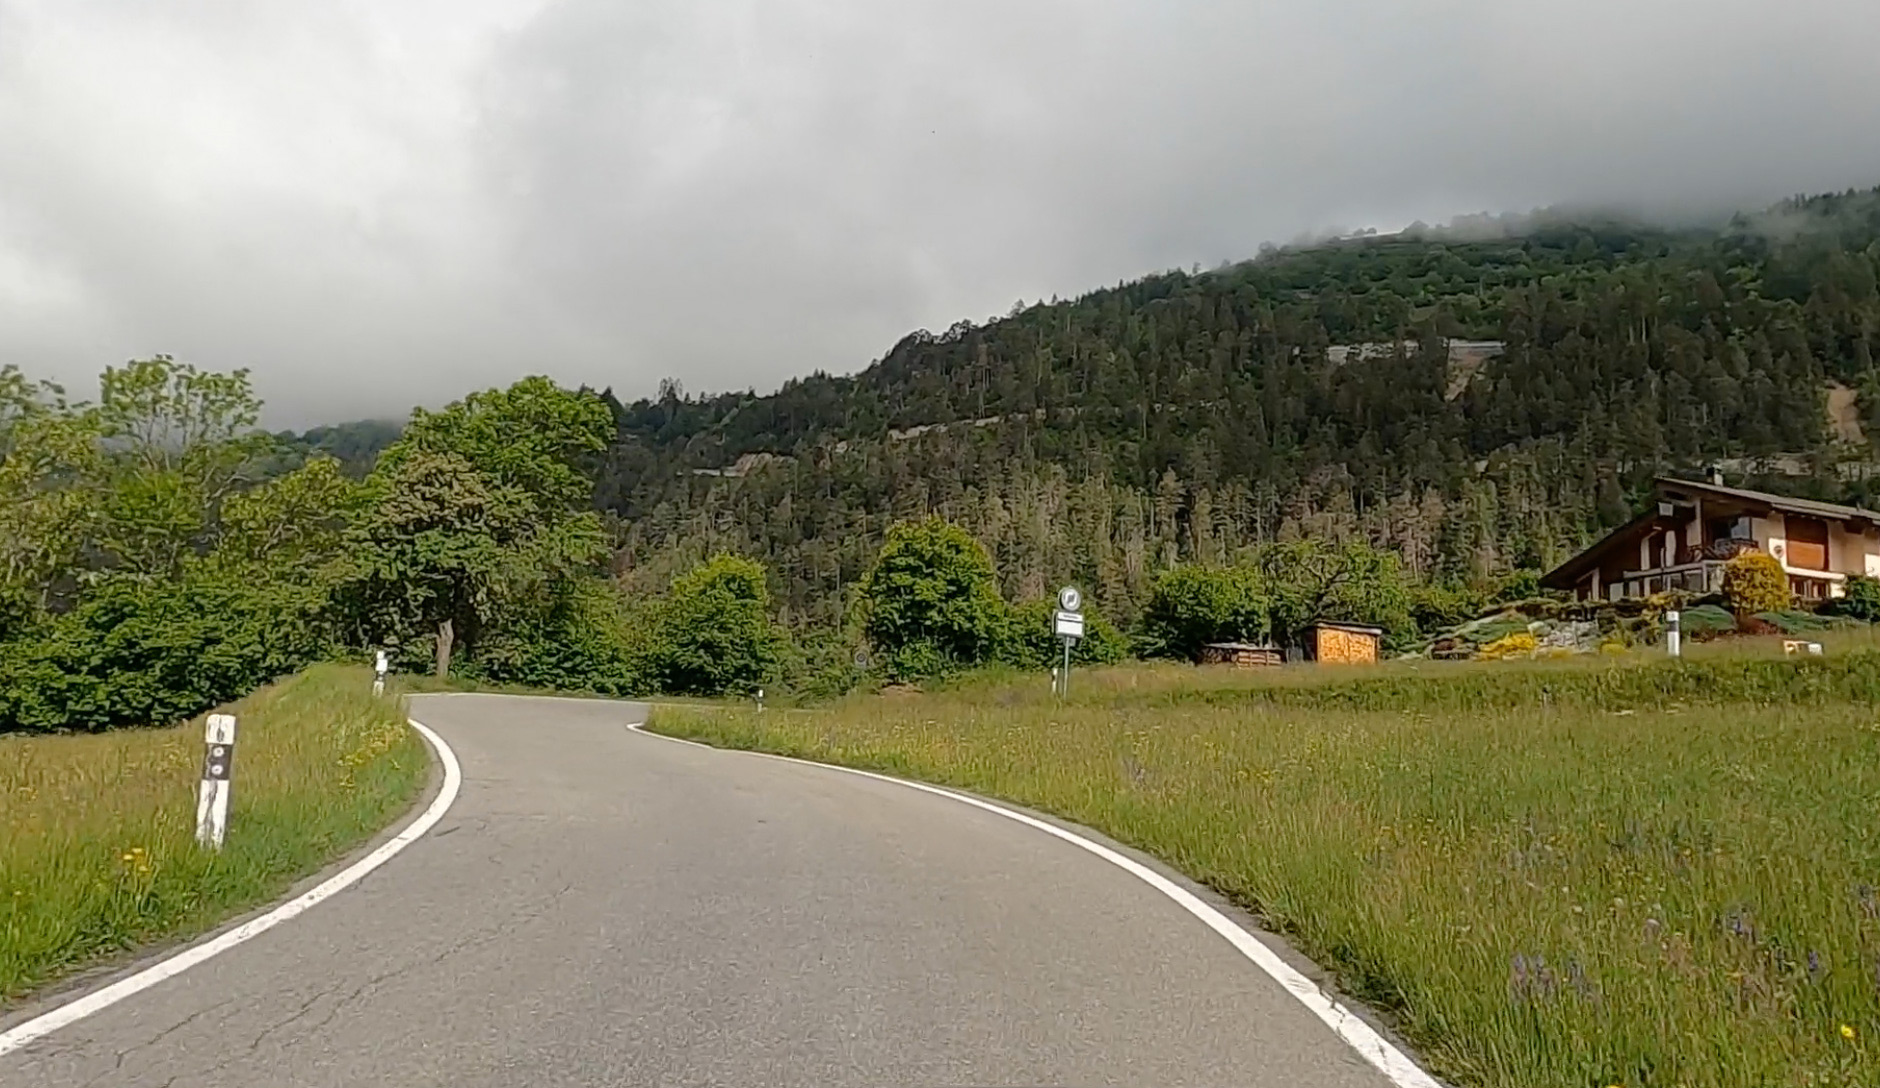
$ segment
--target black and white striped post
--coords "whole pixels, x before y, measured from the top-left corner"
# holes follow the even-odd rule
[[[386,675],[388,671],[388,658],[385,650],[379,649],[376,654],[373,694],[378,697],[383,695]]]
[[[208,717],[205,733],[205,760],[199,789],[196,838],[199,844],[214,849],[220,849],[226,836],[231,780],[232,757],[236,731],[236,719],[233,715],[213,714]]]

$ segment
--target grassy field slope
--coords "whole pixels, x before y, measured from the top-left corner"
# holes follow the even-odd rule
[[[369,672],[359,668],[320,666],[264,689],[228,708],[239,716],[229,836],[220,855],[205,852],[193,842],[196,788],[202,761],[202,724],[91,735],[0,737],[0,1002],[86,964],[159,937],[200,931],[233,913],[266,901],[384,827],[411,803],[427,775],[428,755],[396,700],[371,698]]]
[[[1800,661],[1764,649],[1690,659],[1398,665],[1240,675],[1169,666],[1132,666],[1080,674],[1069,702],[1053,701],[1042,678],[972,683],[930,694],[859,697],[824,709],[789,712],[659,710],[653,727],[671,735],[852,765],[970,789],[1062,815],[1153,853],[1251,907],[1337,974],[1351,992],[1389,1009],[1438,1074],[1470,1086],[1724,1086],[1880,1083],[1880,651],[1863,648]]]

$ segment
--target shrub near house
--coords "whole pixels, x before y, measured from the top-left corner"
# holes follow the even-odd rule
[[[1726,604],[1739,617],[1787,609],[1791,598],[1787,576],[1778,560],[1764,553],[1754,552],[1736,556],[1725,565],[1723,591]]]

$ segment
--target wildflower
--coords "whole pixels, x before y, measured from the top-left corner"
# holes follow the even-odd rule
[[[1843,1038],[1852,1041],[1856,1035],[1855,1029],[1850,1025],[1843,1023],[1839,1029]]]

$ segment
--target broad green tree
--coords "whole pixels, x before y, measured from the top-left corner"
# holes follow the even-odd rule
[[[259,464],[273,448],[273,438],[255,429],[261,406],[245,370],[212,373],[161,355],[104,370],[95,418],[103,441],[105,474],[98,544],[112,567],[143,575],[171,575],[210,535],[214,513],[225,498],[256,479]]]
[[[545,378],[527,378],[506,389],[476,393],[437,412],[417,411],[400,439],[386,450],[366,485],[372,505],[349,536],[356,553],[343,561],[344,599],[367,638],[399,635],[434,639],[434,672],[446,676],[457,644],[472,647],[485,627],[537,618],[564,594],[566,580],[592,573],[606,551],[599,518],[587,505],[591,486],[583,472],[583,459],[603,446],[612,423],[604,405],[590,393],[561,389]]]
[[[993,564],[984,547],[963,529],[935,517],[891,526],[878,557],[859,585],[864,632],[870,642],[888,655],[889,670],[906,677],[987,661],[998,646],[1008,620],[1006,606],[999,594]]]
[[[381,456],[381,467],[395,468],[404,459],[424,452],[458,455],[498,485],[509,488],[530,514],[588,510],[592,492],[589,461],[605,447],[614,430],[612,416],[601,398],[584,390],[566,390],[545,377],[528,377],[506,388],[476,392],[438,411],[415,410],[401,437]]]
[[[88,414],[57,411],[37,411],[14,420],[7,432],[11,447],[0,460],[0,591],[14,609],[42,610],[51,606],[53,593],[76,591],[89,545],[97,537],[104,506],[101,484],[104,462],[95,419]]]
[[[1413,633],[1410,587],[1397,556],[1354,540],[1338,547],[1315,539],[1266,546],[1257,551],[1254,558],[1269,593],[1272,637],[1288,646],[1302,641],[1306,627],[1321,620],[1374,624],[1399,640]]]
[[[347,477],[338,459],[319,455],[292,472],[226,498],[221,505],[218,556],[282,568],[306,568],[330,561],[339,554],[346,528],[363,507],[364,487]]]
[[[654,678],[661,690],[675,694],[714,695],[750,693],[774,677],[781,659],[783,637],[770,618],[771,602],[765,569],[752,560],[722,553],[676,579],[658,610],[655,636],[650,653]]]
[[[420,630],[435,636],[434,666],[437,677],[448,677],[454,646],[460,634],[472,630],[491,605],[513,559],[513,544],[522,530],[521,501],[510,489],[493,486],[464,459],[453,454],[421,453],[404,458],[373,483],[377,493],[374,505],[349,534],[341,580],[369,637]]]

